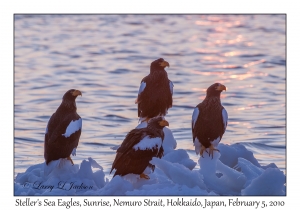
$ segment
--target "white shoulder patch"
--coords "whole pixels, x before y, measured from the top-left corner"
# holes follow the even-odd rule
[[[144,90],[146,86],[146,83],[145,82],[141,82],[139,89],[138,95],[142,93]]]
[[[228,121],[228,115],[226,110],[224,109],[226,108],[223,108],[222,113],[223,122],[224,126],[224,130],[226,130],[227,125]]]
[[[198,108],[199,107],[195,107],[193,112],[192,119],[192,128],[194,128],[196,122],[200,112]]]
[[[157,146],[158,150],[161,147],[162,143],[162,139],[159,137],[153,138],[149,138],[151,137],[147,136],[143,138],[140,142],[133,146],[135,147],[132,147],[136,150],[141,149],[139,150],[153,149]]]
[[[63,136],[68,137],[70,136],[77,131],[82,128],[82,120],[81,118],[77,119],[79,120],[71,121],[66,130],[64,134],[62,134]]]
[[[171,93],[173,96],[173,88],[174,86],[171,80],[169,83]]]

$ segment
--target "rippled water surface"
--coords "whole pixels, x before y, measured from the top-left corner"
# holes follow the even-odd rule
[[[161,56],[171,64],[166,70],[174,85],[173,106],[166,117],[177,142],[177,148],[186,149],[193,160],[197,161],[193,146],[190,125],[193,108],[204,99],[206,88],[215,82],[223,83],[229,90],[222,93],[221,100],[229,115],[229,124],[221,142],[227,144],[240,143],[253,152],[260,164],[265,165],[274,162],[282,171],[286,170],[286,98],[285,15],[15,15],[15,68],[14,73],[15,129],[14,146],[15,174],[26,170],[30,165],[43,162],[43,145],[45,128],[50,117],[60,104],[62,96],[68,89],[75,88],[81,90],[84,96],[77,98],[78,113],[83,119],[83,128],[77,153],[73,160],[77,165],[85,158],[92,157],[103,167],[107,176],[116,152],[110,148],[121,143],[127,133],[137,125],[138,121],[135,101],[141,79],[149,73],[150,63]]]

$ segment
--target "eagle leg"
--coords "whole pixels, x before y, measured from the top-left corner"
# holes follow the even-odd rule
[[[149,179],[151,178],[147,175],[143,173],[141,175],[140,173],[140,178]]]
[[[205,151],[206,151],[205,145],[204,147],[202,144],[200,151],[200,156],[204,158],[203,154],[204,152]]]
[[[66,158],[68,159],[66,160],[71,160],[69,161],[73,164],[71,165],[74,165],[73,161],[70,156]]]
[[[213,145],[210,145],[209,150],[209,156],[212,155],[212,160],[213,158],[213,152],[216,151],[221,152],[217,149],[215,149]]]

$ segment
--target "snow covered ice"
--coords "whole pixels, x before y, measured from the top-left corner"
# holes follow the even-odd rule
[[[162,159],[154,158],[150,161],[155,167],[155,171],[149,174],[150,180],[140,179],[138,175],[129,174],[123,177],[117,176],[109,180],[105,175],[101,163],[97,163],[92,157],[82,161],[80,165],[76,164],[72,166],[69,160],[63,159],[51,162],[48,166],[44,163],[37,164],[30,167],[23,173],[17,174],[14,184],[14,195],[90,195],[94,196],[101,195],[192,195],[230,195],[234,196],[255,195],[286,195],[286,177],[283,172],[278,169],[275,164],[270,164],[266,166],[261,166],[250,151],[240,144],[226,145],[221,143],[217,146],[220,152],[214,151],[214,158],[209,157],[204,151],[204,157],[199,157],[198,163],[193,161],[185,150],[181,149],[176,149],[177,144],[170,129],[165,127],[165,139],[163,143],[165,154]],[[147,123],[141,123],[137,127],[145,127]],[[194,168],[199,163],[200,169]]]

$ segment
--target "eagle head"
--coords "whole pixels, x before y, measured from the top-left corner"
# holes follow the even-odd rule
[[[151,63],[150,70],[165,70],[163,69],[167,66],[170,67],[169,63],[162,58],[160,58],[156,60]]]
[[[167,122],[163,117],[159,116],[157,117],[151,118],[148,123],[148,126],[154,128],[158,129],[162,129],[166,126],[169,126],[168,120]]]
[[[82,95],[81,91],[75,89],[71,89],[69,90],[64,94],[63,99],[64,100],[75,101],[75,99],[76,99],[78,95],[79,95],[83,96]]]
[[[220,96],[221,92],[224,90],[226,91],[227,88],[225,88],[227,87],[219,83],[215,83],[211,85],[207,90],[207,96]]]

